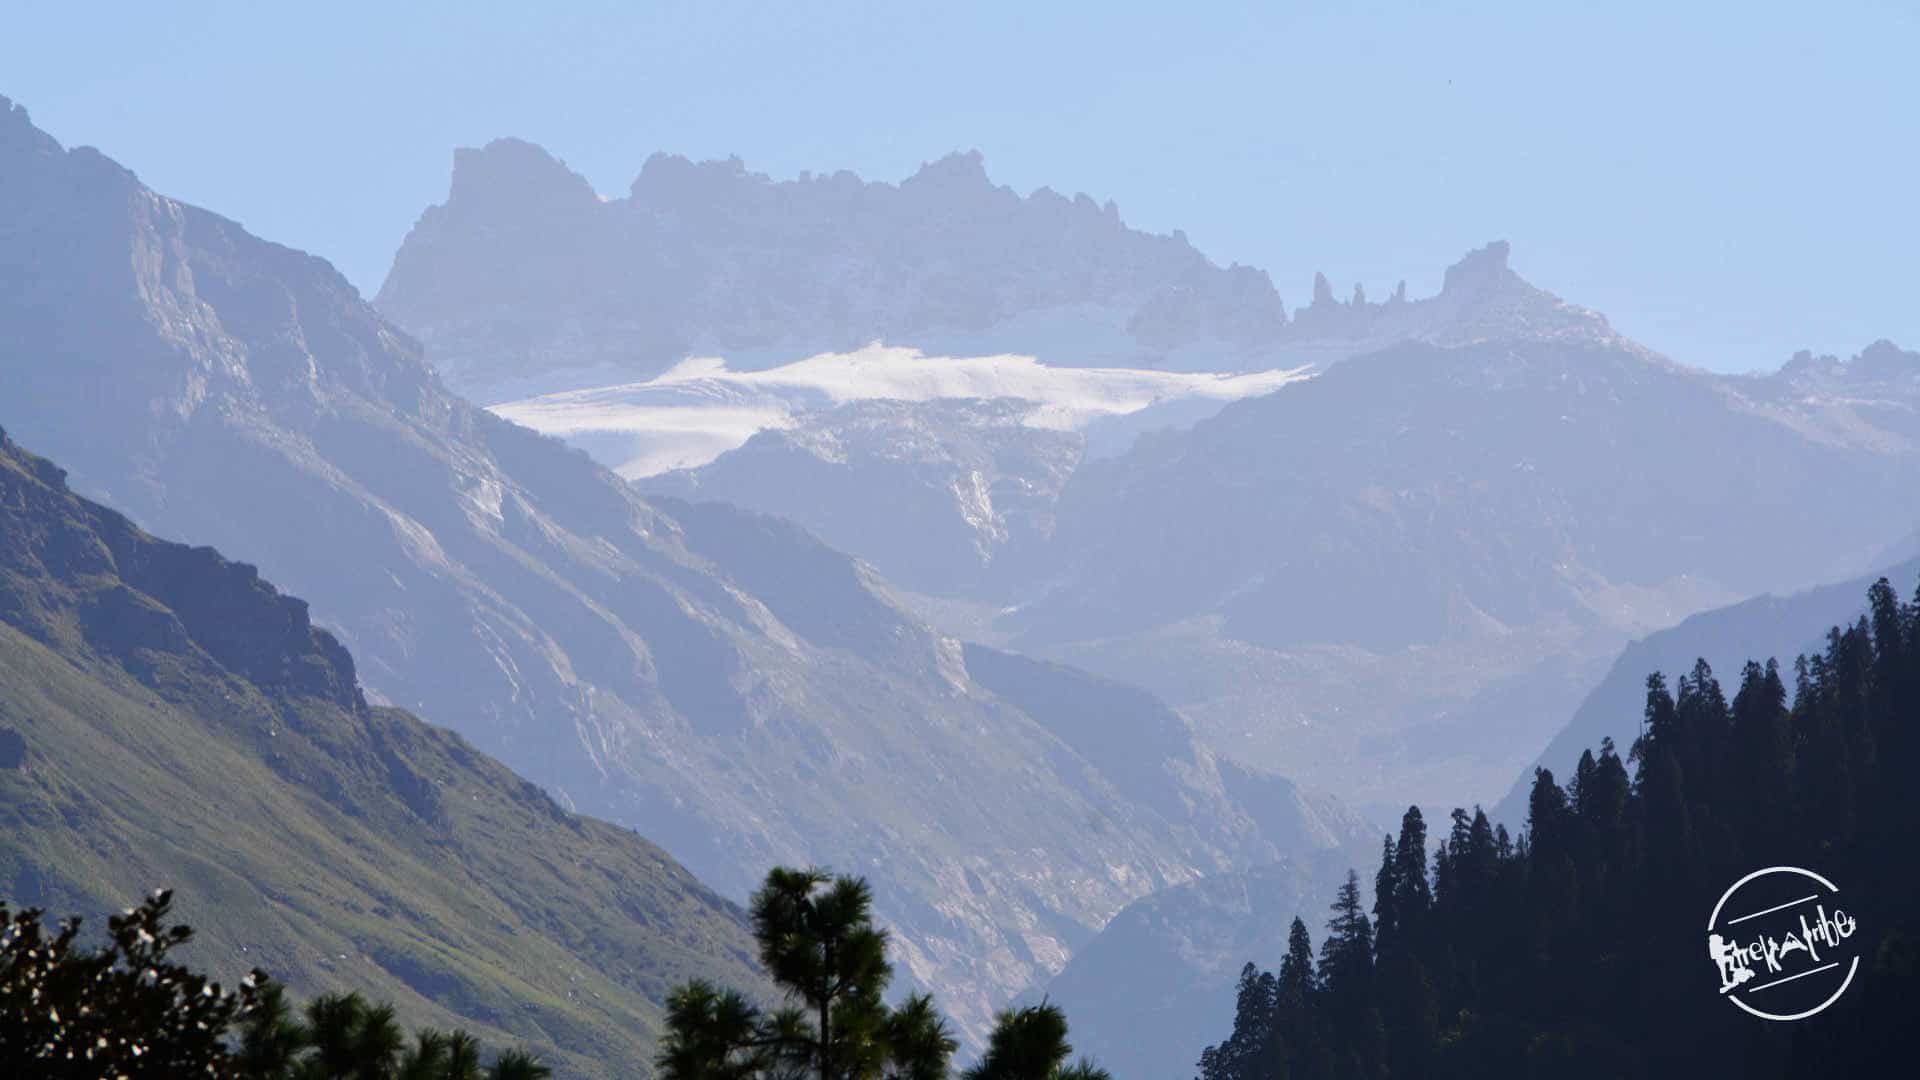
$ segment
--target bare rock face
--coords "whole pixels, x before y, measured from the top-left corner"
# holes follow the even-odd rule
[[[1358,355],[1399,343],[1420,342],[1452,347],[1490,341],[1556,342],[1562,344],[1627,345],[1600,314],[1568,303],[1528,283],[1509,267],[1510,244],[1498,240],[1469,253],[1446,270],[1440,294],[1409,302],[1403,281],[1387,301],[1371,304],[1358,284],[1349,302],[1338,301],[1324,276],[1316,275],[1313,303],[1299,311],[1282,336],[1287,346],[1333,356]]]
[[[876,340],[912,344],[989,336],[1054,323],[1099,327],[1105,341],[1090,348],[1084,335],[1046,358],[1056,363],[1160,366],[1183,347],[1216,344],[1243,356],[1235,367],[1252,369],[1287,319],[1279,297],[1262,272],[1213,266],[1180,235],[1152,236],[1125,227],[1115,207],[1042,189],[1025,198],[990,182],[978,152],[948,155],[898,184],[866,182],[847,172],[775,182],[737,160],[697,163],[660,153],[650,157],[625,198],[598,200],[579,177],[528,143],[500,139],[481,150],[458,150],[448,201],[425,211],[398,254],[375,304],[426,343],[434,363],[453,386],[489,402],[502,399],[500,387],[536,385],[570,369],[615,368],[630,380],[657,372],[693,353],[780,350],[787,358],[856,348]]]
[[[958,595],[978,590],[1002,561],[1040,545],[1051,532],[1054,502],[1083,454],[1084,438],[1077,433],[1039,429],[1025,423],[1033,405],[1022,401],[947,399],[930,402],[870,401],[802,414],[793,426],[764,431],[705,468],[670,472],[638,482],[643,491],[730,502],[793,519],[839,549],[858,552],[890,581],[927,594]]]
[[[1012,993],[1065,963],[1072,949],[1128,900],[1198,873],[1285,854],[1248,815],[1143,805],[1127,783],[1090,764],[1037,716],[972,677],[959,645],[892,605],[870,571],[784,521],[708,503],[648,500],[580,455],[450,394],[424,361],[418,343],[373,311],[324,261],[252,237],[234,223],[148,191],[133,175],[92,150],[65,150],[0,101],[0,418],[22,440],[70,468],[74,489],[104,499],[147,527],[207,541],[316,603],[312,617],[343,640],[372,696],[457,729],[571,806],[644,831],[699,875],[741,897],[775,863],[817,863],[870,876],[914,982],[937,989],[968,1032],[977,1033]],[[587,203],[590,193],[528,146],[498,146],[464,161],[453,201],[438,217],[485,216],[494,196],[540,207],[538,237],[558,223],[636,208]],[[236,665],[324,689],[326,679],[304,665],[280,665],[271,644],[307,626],[305,612],[282,604],[259,640],[233,641]],[[880,191],[838,178],[802,184],[807,199],[847,200],[895,215],[875,235],[919,218],[916,187]],[[1049,204],[1043,211],[981,187],[964,167],[935,168],[923,183],[957,187],[993,214],[1052,214],[1093,227],[1104,211]],[[554,226],[559,247],[523,252],[525,279],[499,282],[594,304],[548,258],[581,237]],[[1234,804],[1209,756],[1187,741],[1183,757],[1164,765],[1202,802]],[[697,204],[640,216],[645,230],[690,230],[701,212]],[[736,177],[785,217],[799,190]],[[1170,240],[1125,240],[1180,264],[1194,261]],[[237,566],[205,602],[254,586]],[[166,563],[150,567],[154,588],[183,577]],[[675,163],[647,182],[672,187]]]
[[[991,182],[979,153],[951,154],[897,184],[865,181],[846,171],[775,182],[737,160],[699,162],[655,153],[622,198],[601,199],[581,177],[531,143],[505,139],[457,152],[447,201],[425,210],[398,253],[375,305],[426,344],[431,362],[452,387],[489,405],[559,389],[644,379],[694,354],[776,362],[883,341],[951,355],[1020,350],[1057,365],[1244,371],[1326,363],[1403,340],[1453,345],[1513,336],[1592,342],[1616,339],[1603,318],[1531,287],[1509,268],[1506,242],[1488,244],[1448,270],[1441,294],[1410,302],[1403,287],[1384,303],[1370,303],[1361,289],[1342,302],[1324,275],[1315,275],[1309,304],[1291,318],[1266,272],[1248,266],[1217,267],[1178,233],[1158,237],[1127,228],[1114,206],[1042,188],[1025,197]]]

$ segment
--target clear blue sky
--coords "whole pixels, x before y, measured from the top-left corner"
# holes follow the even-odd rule
[[[893,181],[950,149],[980,148],[995,179],[1024,193],[1042,185],[1116,200],[1128,222],[1159,233],[1181,228],[1211,257],[1267,268],[1291,305],[1303,300],[1317,268],[1344,294],[1357,279],[1378,297],[1404,276],[1416,296],[1434,290],[1446,263],[1489,238],[1511,239],[1516,267],[1538,284],[1610,315],[1618,327],[1682,360],[1719,368],[1773,367],[1798,347],[1848,354],[1878,336],[1920,348],[1920,22],[1912,3],[1283,4],[745,4],[708,0],[683,4],[20,4],[0,19],[0,88],[66,144],[95,144],[163,191],[232,216],[264,236],[327,256],[369,294],[419,210],[444,196],[452,148],[511,134],[537,141],[616,195],[655,148],[702,158],[735,154],[776,177],[842,168]]]

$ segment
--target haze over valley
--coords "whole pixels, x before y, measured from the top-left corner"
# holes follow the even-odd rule
[[[1920,882],[1898,846],[1920,823],[1901,781],[1920,758],[1920,361],[1912,316],[1877,279],[1920,235],[1885,178],[1911,173],[1910,72],[1809,15],[1774,56],[1770,16],[1660,15],[1718,97],[1651,46],[1603,77],[1567,44],[1616,42],[1614,25],[1406,13],[1394,27],[1345,13],[1087,13],[1071,35],[1050,8],[982,39],[983,13],[739,11],[316,15],[126,11],[102,20],[98,62],[28,63],[0,103],[0,1075],[457,1080],[650,1076],[666,1080],[1333,1080],[1465,1076],[1876,1075],[1913,986]],[[1819,945],[1834,962],[1748,986],[1763,951],[1737,925],[1804,902],[1738,889],[1779,867],[1823,883]],[[102,119],[102,100],[159,123],[179,144]],[[274,203],[255,179],[273,154],[293,155]],[[1729,140],[1766,117],[1771,158]],[[127,59],[137,26],[175,63]],[[1801,311],[1757,277],[1805,284]],[[209,130],[235,170],[209,180]],[[1775,83],[1822,104],[1813,123]]]

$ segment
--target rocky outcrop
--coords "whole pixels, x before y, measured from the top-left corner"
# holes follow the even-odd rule
[[[1527,282],[1509,267],[1510,245],[1497,240],[1462,257],[1445,271],[1442,289],[1436,296],[1409,301],[1403,280],[1386,302],[1370,303],[1357,283],[1349,301],[1339,301],[1325,276],[1316,274],[1312,303],[1300,310],[1281,336],[1287,346],[1337,355],[1355,355],[1404,341],[1454,346],[1494,340],[1626,345],[1601,314],[1569,304]]]
[[[27,614],[46,609],[56,593],[80,613],[79,624],[92,646],[124,658],[138,651],[204,652],[211,661],[247,679],[263,691],[315,697],[358,713],[368,708],[358,686],[351,657],[332,635],[311,625],[306,602],[283,595],[261,579],[255,567],[229,562],[213,550],[157,541],[114,512],[80,500],[66,489],[64,472],[23,450],[0,428],[0,503],[10,511],[0,519],[0,611]],[[109,583],[76,596],[83,583],[99,579]],[[57,627],[40,627],[49,640],[57,640]]]
[[[650,157],[624,198],[597,200],[578,177],[528,143],[501,139],[480,150],[458,150],[448,201],[425,211],[398,254],[375,303],[425,342],[436,365],[453,385],[492,402],[564,369],[616,368],[627,378],[642,378],[703,350],[727,355],[777,348],[786,358],[856,348],[876,340],[914,344],[1008,332],[1020,338],[1042,324],[1096,325],[1108,341],[1091,347],[1084,332],[1045,359],[1077,364],[1136,360],[1153,366],[1184,347],[1212,342],[1255,356],[1286,322],[1281,300],[1258,270],[1215,267],[1181,235],[1153,236],[1127,228],[1113,205],[1041,189],[1024,198],[991,182],[978,152],[948,155],[897,184],[863,181],[847,171],[777,182],[735,160],[697,163],[660,153]]]
[[[1591,343],[1618,340],[1603,318],[1530,286],[1509,268],[1506,242],[1491,243],[1449,268],[1441,294],[1414,302],[1401,285],[1388,301],[1339,300],[1325,275],[1315,275],[1309,304],[1291,318],[1265,271],[1214,265],[1179,233],[1156,237],[1126,227],[1114,205],[1040,189],[1025,197],[991,182],[979,153],[951,154],[897,184],[864,181],[846,171],[777,182],[737,160],[701,162],[655,153],[621,199],[600,199],[579,176],[532,144],[508,139],[457,152],[448,200],[425,211],[401,248],[375,304],[425,342],[434,365],[451,384],[488,404],[587,385],[636,381],[697,354],[776,363],[881,341],[951,354],[1018,351],[1057,365],[1244,371],[1331,361],[1403,340],[1452,345],[1516,336]]]

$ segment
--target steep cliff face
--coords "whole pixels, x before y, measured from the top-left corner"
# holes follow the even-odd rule
[[[679,978],[710,977],[768,994],[744,915],[632,831],[574,815],[455,735],[363,700],[346,649],[308,621],[306,606],[214,551],[155,540],[115,512],[70,494],[59,469],[19,448],[0,430],[0,894],[17,903],[96,915],[157,887],[176,887],[184,916],[201,934],[197,955],[223,979],[261,966],[302,995],[352,988],[395,1000],[410,1021],[471,1028],[496,1041],[528,1041],[568,1076],[602,1075],[647,1064],[668,988]]]
[[[1218,834],[1138,807],[1034,718],[969,677],[961,647],[892,607],[869,572],[789,524],[728,508],[648,501],[577,452],[476,409],[442,387],[414,342],[375,313],[323,261],[255,239],[230,221],[159,196],[95,151],[62,149],[11,106],[0,106],[0,324],[0,418],[70,468],[76,490],[104,497],[147,527],[202,538],[315,602],[314,616],[352,649],[370,696],[451,725],[574,807],[642,830],[723,891],[742,897],[772,863],[821,863],[870,874],[912,974],[975,1031],[1007,996],[1063,963],[1071,948],[1128,900],[1163,884],[1276,851],[1263,837]]]

